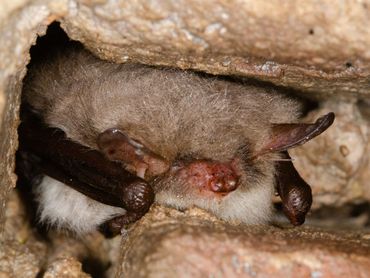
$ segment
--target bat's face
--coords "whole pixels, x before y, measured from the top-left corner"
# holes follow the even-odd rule
[[[123,162],[126,169],[150,182],[155,190],[157,202],[181,209],[193,206],[197,206],[212,212],[223,219],[240,221],[248,223],[261,223],[269,219],[271,208],[271,198],[274,188],[274,159],[279,155],[270,153],[258,158],[254,157],[259,147],[271,131],[272,125],[261,119],[250,118],[251,113],[246,106],[233,104],[234,99],[226,94],[199,94],[199,96],[184,93],[177,99],[160,96],[162,106],[157,105],[153,98],[140,102],[149,105],[147,109],[141,107],[142,110],[151,112],[150,116],[141,115],[137,122],[127,121],[120,121],[120,128],[109,129],[100,134],[98,138],[98,147],[111,159]],[[153,111],[152,107],[157,107],[158,111]]]
[[[263,126],[265,132],[254,132],[255,139],[251,140],[244,131],[251,131],[247,126],[239,132],[232,132],[241,128],[240,122],[231,119],[223,124],[229,126],[230,134],[224,132],[217,137],[215,133],[209,131],[200,133],[195,133],[179,131],[180,137],[173,136],[170,142],[165,136],[162,140],[170,144],[156,149],[150,139],[161,140],[159,135],[146,136],[148,143],[143,143],[139,136],[132,133],[128,135],[123,130],[115,129],[109,129],[100,134],[98,138],[98,146],[106,155],[109,159],[123,162],[126,169],[151,183],[156,193],[156,201],[180,209],[196,206],[210,211],[222,219],[252,224],[264,223],[269,220],[272,212],[271,198],[274,190],[276,172],[275,168],[276,162],[287,148],[301,144],[312,138],[327,128],[333,122],[333,114],[321,118],[314,124],[272,124]],[[295,194],[287,193],[288,198],[299,199],[304,196],[310,196],[310,192]],[[307,197],[307,200],[298,200],[297,204],[310,203],[311,199]],[[300,211],[295,207],[291,207],[291,211]],[[300,224],[302,220],[291,220]],[[289,200],[289,204],[295,204],[293,200]],[[221,138],[220,144],[216,143]],[[296,180],[297,184],[301,182]]]

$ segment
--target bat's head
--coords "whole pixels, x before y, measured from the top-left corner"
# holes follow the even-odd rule
[[[271,212],[271,198],[273,191],[274,168],[273,159],[279,157],[274,154],[266,154],[265,159],[257,159],[252,156],[250,146],[241,142],[240,147],[235,149],[223,159],[219,159],[219,155],[200,156],[194,153],[181,154],[169,160],[151,151],[142,143],[128,137],[122,131],[115,129],[109,129],[99,136],[99,147],[110,159],[121,161],[126,165],[126,169],[147,180],[151,183],[156,193],[156,202],[180,209],[196,206],[205,209],[226,220],[235,220],[247,223],[260,223],[268,220]],[[220,152],[226,152],[222,148]]]

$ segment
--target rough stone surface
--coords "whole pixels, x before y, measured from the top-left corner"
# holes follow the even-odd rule
[[[152,209],[151,213],[146,215],[128,234],[122,248],[122,258],[123,262],[120,271],[120,277],[370,277],[370,233],[342,233],[311,228],[248,227],[244,226],[236,227],[229,226],[201,213],[197,210],[191,210],[184,213],[156,207]]]
[[[82,41],[85,45],[99,56],[121,62],[131,60],[149,64],[164,65],[195,69],[217,74],[231,74],[248,77],[254,77],[280,85],[287,86],[311,92],[318,92],[322,95],[351,95],[355,93],[361,96],[369,95],[370,65],[370,29],[370,1],[338,1],[324,0],[311,2],[307,1],[297,5],[296,1],[255,1],[251,0],[237,1],[216,0],[200,1],[196,0],[186,1],[111,1],[97,0],[95,1],[82,1],[77,5],[72,2],[68,15],[62,20],[63,26],[72,38]]]
[[[308,119],[329,110],[337,112],[337,122],[330,131],[308,144],[292,152],[297,158],[295,163],[302,175],[312,184],[315,197],[314,207],[318,208],[323,205],[337,205],[370,200],[369,180],[370,176],[370,123],[370,1],[331,0],[307,1],[297,5],[296,1],[233,1],[219,0],[197,1],[162,1],[54,0],[3,0],[0,9],[0,254],[0,277],[34,277],[45,267],[45,277],[89,277],[81,269],[81,261],[91,257],[104,265],[109,261],[117,260],[117,240],[105,241],[98,235],[86,238],[90,243],[51,234],[49,244],[40,238],[28,221],[28,216],[20,206],[20,200],[11,198],[5,211],[6,202],[16,181],[14,173],[14,154],[17,147],[16,131],[22,79],[26,72],[26,65],[29,61],[29,49],[38,34],[42,35],[51,22],[58,20],[71,38],[82,41],[91,51],[102,58],[118,62],[129,61],[199,70],[214,74],[234,75],[245,78],[254,78],[295,89],[300,93],[326,101],[319,110],[309,115]],[[307,228],[296,229],[231,227],[198,210],[183,213],[154,207],[152,212],[132,228],[123,244],[121,273],[131,277],[165,277],[184,276],[190,268],[194,276],[226,276],[273,277],[277,276],[328,277],[366,277],[370,275],[369,246],[370,234],[336,233]],[[108,272],[112,276],[115,271],[112,267]],[[178,265],[176,269],[167,266]],[[356,101],[362,99],[361,105]]]
[[[30,249],[28,245],[22,243],[15,240],[1,240],[0,242],[1,246],[0,251],[0,278],[13,277],[19,277],[32,278],[36,277],[39,272],[45,256],[46,254],[45,249],[42,248]]]
[[[65,265],[72,264],[73,272],[77,274],[80,272],[81,264],[84,264],[84,271],[95,274],[94,277],[101,277],[105,274],[108,277],[114,277],[118,263],[120,248],[120,237],[116,237],[112,239],[105,239],[101,233],[95,233],[87,235],[82,238],[77,238],[73,235],[69,234],[62,234],[50,231],[48,235],[50,239],[49,248],[49,253],[47,263],[47,269],[55,271]],[[51,277],[59,277],[58,271],[56,275]],[[76,277],[74,276],[62,276],[65,277]],[[78,261],[80,265],[78,266]]]
[[[53,262],[47,269],[43,276],[45,278],[86,278],[91,277],[91,276],[83,272],[81,267],[81,263],[79,262],[74,258],[67,257],[65,258],[61,258]]]
[[[36,38],[36,33],[46,29],[46,26],[52,18],[46,18],[51,14],[43,5],[30,2],[26,0],[21,1],[2,1],[0,12],[0,88],[0,163],[0,220],[2,220],[4,215],[6,198],[11,188],[15,186],[14,163],[15,158],[14,154],[17,147],[17,139],[16,130],[18,123],[18,108],[19,108],[22,79],[26,72],[26,65],[29,60],[29,48]],[[3,229],[3,221],[0,221],[0,236]]]
[[[33,234],[33,228],[30,224],[30,215],[27,211],[27,207],[24,201],[16,191],[12,191],[9,196],[5,212],[4,238],[9,239],[13,239],[18,242],[23,243],[35,242],[34,232]]]
[[[87,235],[81,238],[76,238],[73,234],[69,234],[65,232],[58,232],[52,229],[49,232],[36,229],[35,224],[30,225],[34,209],[27,201],[27,196],[16,191],[12,191],[9,197],[5,214],[5,220],[3,240],[0,241],[0,277],[35,277],[46,270],[48,277],[81,277],[87,277],[85,273],[81,271],[81,264],[84,264],[84,270],[95,274],[95,277],[101,277],[105,273],[109,277],[113,277],[116,271],[117,261],[119,257],[120,238],[106,239],[98,232]]]
[[[0,277],[36,277],[40,271],[46,260],[47,248],[47,243],[34,233],[34,229],[30,226],[29,215],[27,212],[25,204],[18,194],[14,191],[12,191],[9,197],[5,213],[5,222],[3,236],[0,240]]]
[[[7,196],[10,192],[11,188],[15,186],[16,178],[14,173],[15,153],[18,143],[16,133],[16,129],[18,122],[18,110],[20,94],[20,78],[17,82],[13,80],[7,89],[3,94],[3,96],[8,104],[2,112],[0,109],[0,116],[2,115],[0,128],[0,157],[1,155],[0,164],[0,238],[1,234],[4,214]],[[0,83],[0,99],[1,97],[1,85]]]
[[[314,196],[313,208],[317,208],[324,205],[329,206],[339,206],[350,203],[370,202],[370,185],[369,181],[370,165],[370,122],[366,115],[361,112],[359,106],[356,101],[339,102],[335,100],[322,103],[321,108],[312,112],[308,115],[306,120],[310,122],[322,115],[331,111],[336,112],[336,119],[332,127],[326,132],[315,139],[300,147],[290,151],[295,165],[302,176],[312,187]],[[370,105],[365,108],[370,109]]]

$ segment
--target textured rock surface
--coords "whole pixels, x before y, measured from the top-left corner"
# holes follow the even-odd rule
[[[46,271],[44,277],[89,277],[85,272],[94,273],[96,277],[102,277],[103,273],[108,273],[112,278],[116,270],[117,261],[119,257],[120,238],[106,239],[98,232],[79,238],[67,233],[61,233],[51,230],[48,232],[36,229],[35,225],[30,225],[33,213],[34,213],[32,206],[26,201],[28,197],[16,191],[12,191],[9,198],[5,215],[4,233],[3,238],[0,242],[0,277],[35,277]],[[80,269],[82,264],[84,267],[84,272]]]
[[[105,277],[104,274],[108,277],[114,277],[118,263],[120,248],[120,237],[116,237],[112,239],[105,239],[102,234],[98,233],[87,235],[82,238],[77,238],[72,235],[63,235],[51,231],[48,235],[50,242],[48,246],[49,248],[49,253],[47,263],[47,272],[55,276],[44,276],[47,277],[80,277],[76,274],[83,273],[93,273],[95,277]],[[69,265],[71,265],[71,273],[62,274],[63,269]],[[81,269],[81,265],[83,265],[83,272]],[[81,274],[81,277],[86,277]],[[64,276],[57,276],[59,275],[66,275]]]
[[[336,112],[336,119],[334,124],[328,131],[306,144],[290,151],[291,155],[295,159],[294,163],[299,172],[312,187],[313,193],[315,197],[313,207],[317,208],[324,205],[333,206],[340,206],[346,203],[357,203],[365,201],[370,202],[370,185],[369,181],[370,165],[370,122],[366,115],[360,111],[360,106],[354,101],[340,102],[333,100],[322,104],[320,109],[311,113],[307,116],[307,121],[312,121],[319,116],[331,111]],[[370,105],[361,109],[370,109]]]
[[[157,207],[129,232],[127,239],[123,242],[123,262],[119,277],[271,277],[368,277],[370,273],[370,234],[350,232],[345,233],[331,232],[310,228],[241,227],[234,227],[228,226],[197,210],[192,210],[182,213]]]
[[[49,246],[35,234],[23,209],[18,207],[20,200],[11,199],[5,217],[5,204],[9,193],[15,185],[14,155],[17,145],[16,132],[21,85],[29,58],[29,48],[35,41],[37,34],[44,34],[47,25],[58,19],[70,37],[79,40],[100,57],[118,62],[131,61],[199,70],[210,73],[251,77],[300,90],[302,94],[329,100],[320,107],[321,111],[337,111],[337,123],[328,133],[291,153],[298,158],[295,163],[303,176],[312,184],[316,196],[314,206],[341,204],[370,199],[369,127],[370,117],[370,7],[370,1],[306,1],[297,5],[295,1],[231,1],[219,0],[197,1],[158,1],[58,0],[52,1],[2,0],[0,12],[0,231],[2,235],[0,253],[0,277],[35,277],[44,266],[48,277],[88,277],[81,269],[80,261],[91,255],[104,266],[116,256],[117,240],[109,242],[98,236],[86,239],[91,244],[53,235]],[[242,228],[226,226],[196,209],[184,214],[171,210],[157,209],[132,229],[124,244],[122,272],[131,278],[148,275],[164,277],[187,273],[183,269],[192,269],[194,276],[207,274],[228,276],[245,275],[252,277],[295,276],[310,277],[369,277],[369,234],[344,234],[325,232],[313,229]],[[354,98],[364,98],[360,107]],[[176,270],[168,265],[179,265]],[[44,259],[47,251],[50,260]]]
[[[62,258],[58,259],[51,264],[47,269],[43,276],[45,278],[86,278],[91,277],[91,276],[83,272],[81,267],[81,263],[74,258],[66,257],[67,258]]]
[[[48,22],[47,16],[51,14],[41,5],[28,3],[25,1],[3,1],[0,13],[0,50],[0,142],[0,183],[0,220],[3,219],[6,197],[11,188],[15,186],[14,163],[15,158],[14,155],[17,145],[16,128],[18,124],[18,110],[20,98],[22,78],[26,72],[26,65],[29,60],[29,49],[31,45],[35,40],[37,31],[45,30]],[[0,235],[2,230],[3,221],[0,221]]]
[[[12,191],[9,197],[5,213],[5,222],[3,236],[0,240],[0,277],[36,277],[45,263],[46,262],[47,248],[47,243],[34,233],[34,229],[30,226],[29,215],[23,201],[15,191]]]
[[[205,1],[143,1],[129,2],[123,1],[98,1],[83,1],[78,5],[70,5],[70,12],[63,21],[63,26],[71,37],[82,41],[94,52],[102,57],[119,61],[133,60],[145,63],[175,66],[183,68],[191,68],[217,74],[232,74],[268,80],[277,84],[328,95],[340,93],[365,95],[369,95],[370,45],[370,3],[366,1],[335,1],[325,0],[298,4],[294,1],[254,1],[250,0],[238,1],[213,0]]]
[[[43,262],[46,255],[45,249],[43,248],[30,249],[29,246],[15,240],[1,240],[0,242],[1,246],[0,251],[0,277],[23,277],[32,278],[36,277],[40,270]]]

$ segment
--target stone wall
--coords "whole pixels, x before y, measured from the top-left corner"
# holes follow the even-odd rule
[[[16,129],[19,121],[18,114],[22,81],[30,58],[29,50],[38,35],[43,35],[48,25],[54,21],[59,21],[70,38],[80,41],[98,57],[117,62],[130,61],[198,70],[213,74],[232,75],[245,79],[252,78],[286,88],[302,96],[320,100],[319,109],[310,113],[306,119],[310,119],[329,110],[337,113],[336,123],[327,133],[293,152],[298,170],[313,187],[315,197],[314,208],[370,201],[370,164],[369,160],[370,144],[370,42],[370,2],[366,0],[360,1],[333,1],[329,0],[307,1],[298,4],[294,1],[233,1],[219,0],[197,1],[153,1],[57,0],[53,1],[41,0],[3,0],[0,9],[0,192],[0,232],[4,228],[6,201],[16,181],[14,173],[14,156],[17,146]]]

